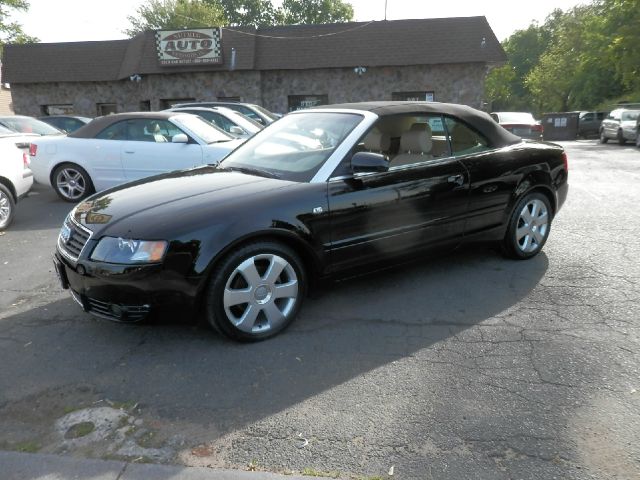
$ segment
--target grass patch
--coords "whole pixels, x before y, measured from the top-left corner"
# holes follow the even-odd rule
[[[301,475],[306,476],[320,477],[324,477],[336,479],[339,478],[340,474],[339,472],[328,472],[322,471],[312,468],[306,468],[301,471]]]
[[[65,439],[74,439],[83,437],[92,433],[95,429],[95,424],[92,422],[82,422],[77,424],[73,425],[68,429],[64,435]]]
[[[13,446],[13,450],[20,452],[27,453],[36,453],[40,450],[41,446],[37,443],[33,441],[26,441],[17,443]]]

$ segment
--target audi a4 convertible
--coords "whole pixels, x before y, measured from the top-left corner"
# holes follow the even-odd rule
[[[218,164],[164,174],[115,187],[87,198],[71,211],[61,228],[53,261],[63,286],[86,312],[113,320],[133,323],[170,306],[189,307],[191,311],[202,311],[213,327],[234,340],[255,342],[281,332],[297,315],[312,280],[453,248],[466,242],[495,241],[508,257],[524,260],[539,254],[549,235],[552,222],[567,197],[567,157],[560,145],[523,140],[502,128],[487,114],[462,105],[415,102],[372,102],[337,105],[289,113],[248,140]]]

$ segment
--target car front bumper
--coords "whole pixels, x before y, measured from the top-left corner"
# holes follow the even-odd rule
[[[98,262],[82,261],[74,264],[56,251],[53,260],[62,288],[69,289],[74,300],[87,312],[99,317],[122,322],[135,322],[143,320],[152,312],[163,311],[168,308],[177,307],[194,307],[198,282],[190,282],[188,278],[174,271],[164,269],[162,264],[132,266],[116,265]]]

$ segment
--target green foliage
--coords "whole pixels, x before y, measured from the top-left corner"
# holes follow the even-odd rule
[[[486,84],[486,96],[494,110],[526,110],[540,112],[590,109],[640,88],[640,0],[595,0],[590,4],[579,6],[565,12],[557,9],[548,17],[543,25],[532,24],[529,28],[515,32],[503,45],[509,61],[506,66],[495,69],[489,74]]]
[[[37,38],[28,35],[22,30],[22,26],[16,22],[11,22],[10,18],[13,11],[27,11],[29,8],[29,3],[25,0],[0,0],[0,54],[1,52],[2,45],[10,43],[27,43],[38,42]]]
[[[222,9],[219,5],[199,0],[149,0],[148,3],[139,7],[136,15],[127,17],[131,27],[123,32],[132,37],[147,30],[192,28],[205,27],[225,24],[225,18]]]
[[[352,21],[354,14],[353,8],[350,3],[346,3],[341,0],[283,0],[282,5],[282,11],[285,24],[314,24],[337,23]]]
[[[354,14],[352,5],[341,0],[284,0],[279,8],[274,7],[272,0],[148,0],[148,2],[138,8],[136,15],[128,17],[131,27],[123,32],[131,37],[146,30],[192,28],[208,26],[267,26],[283,24],[314,24],[347,22],[352,20]]]

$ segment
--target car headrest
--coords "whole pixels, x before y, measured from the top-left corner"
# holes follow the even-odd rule
[[[430,127],[427,129],[419,129],[407,131],[402,134],[400,142],[400,151],[417,154],[430,152],[432,147],[432,140]]]
[[[389,136],[378,131],[372,131],[365,137],[364,141],[364,145],[367,150],[372,151],[388,151],[390,147],[390,138]]]

